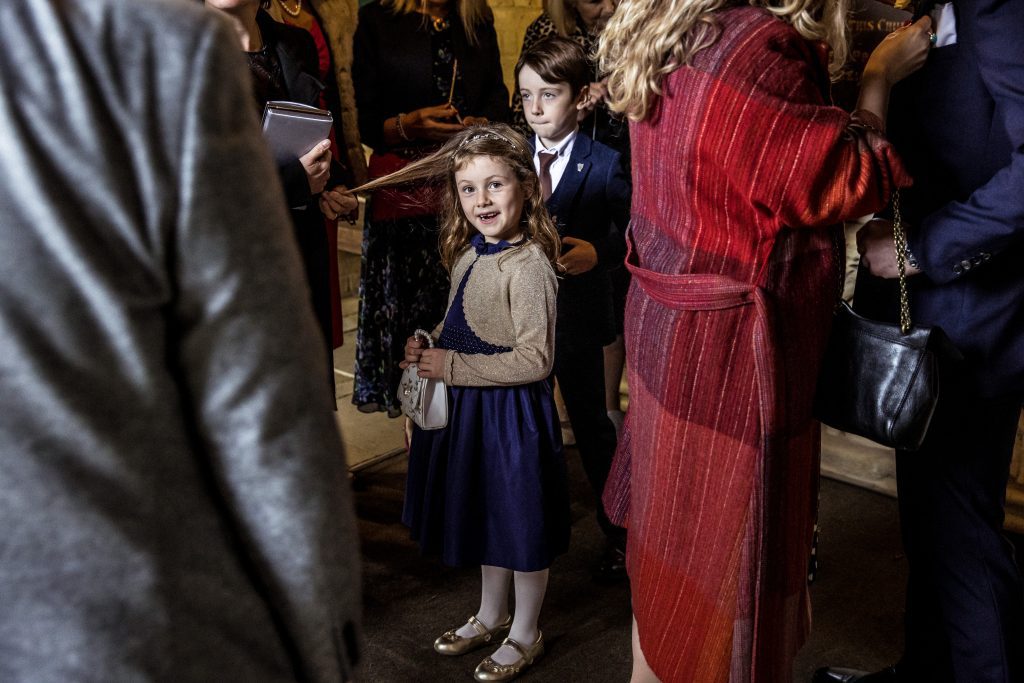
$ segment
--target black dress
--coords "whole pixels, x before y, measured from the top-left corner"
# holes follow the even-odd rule
[[[314,40],[305,30],[275,22],[266,12],[260,11],[257,18],[264,45],[259,52],[246,53],[253,79],[255,105],[260,115],[268,100],[287,100],[315,106],[320,106],[320,95],[324,87],[314,75],[318,69],[318,56]],[[297,158],[278,168],[294,227],[294,233],[310,292],[310,302],[323,338],[327,386],[333,401],[335,394],[334,381],[330,259],[332,255],[321,211],[316,197],[312,195],[304,169]],[[332,163],[330,186],[348,181],[347,172],[340,164]]]

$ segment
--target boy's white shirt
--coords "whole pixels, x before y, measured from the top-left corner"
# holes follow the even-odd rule
[[[543,148],[539,138],[535,133],[535,153],[533,159],[536,173],[540,174],[540,152],[556,153],[558,155],[549,168],[551,179],[551,191],[554,192],[567,166],[579,128],[578,125],[573,131],[551,148]]]

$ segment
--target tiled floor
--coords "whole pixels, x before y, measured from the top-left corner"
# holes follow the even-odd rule
[[[388,418],[384,412],[367,414],[358,411],[351,401],[352,394],[356,331],[356,319],[358,300],[354,297],[343,299],[342,303],[345,343],[334,352],[337,412],[350,469],[357,470],[381,458],[385,458],[404,448],[403,420]]]

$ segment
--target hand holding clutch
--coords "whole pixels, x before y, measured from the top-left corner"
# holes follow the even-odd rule
[[[420,377],[420,367],[417,362],[403,361],[405,368],[399,386],[399,395],[404,413],[419,427],[426,430],[439,429],[446,426],[448,417],[448,401],[447,388],[442,379],[430,376]],[[415,340],[423,340],[428,348],[421,351],[418,356],[419,363],[430,366],[428,371],[433,375],[439,371],[443,378],[443,367],[444,349],[433,349],[433,340],[426,331],[418,329],[414,334]],[[419,347],[413,347],[413,338],[406,345],[406,356],[415,355]]]

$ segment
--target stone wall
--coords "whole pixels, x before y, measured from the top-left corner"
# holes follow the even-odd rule
[[[489,4],[494,12],[495,24],[506,85],[511,93],[514,87],[513,78],[513,69],[518,59],[523,37],[529,24],[542,13],[542,0],[489,0]]]

